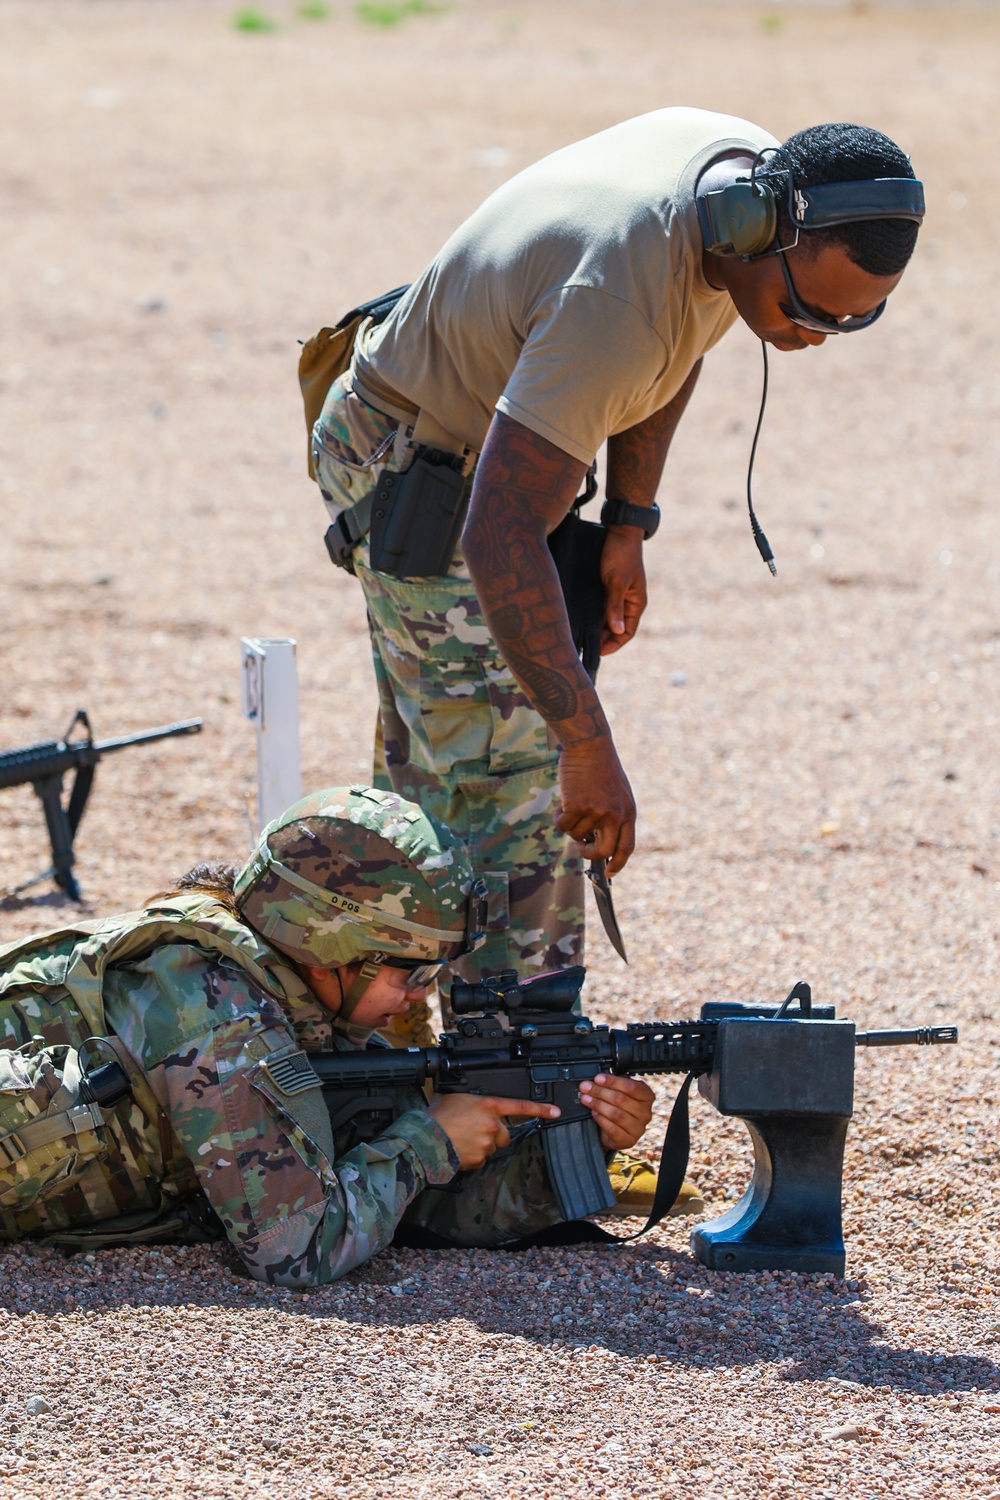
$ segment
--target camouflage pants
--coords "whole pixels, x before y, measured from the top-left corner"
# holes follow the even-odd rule
[[[371,570],[366,537],[352,555],[366,599],[380,706],[376,736],[374,782],[416,802],[466,842],[474,870],[486,878],[491,895],[488,943],[471,959],[453,966],[457,976],[469,977],[511,966],[525,976],[583,961],[583,866],[553,824],[553,805],[558,797],[557,758],[546,724],[529,703],[504,662],[486,624],[459,546],[446,576],[403,580]],[[314,466],[331,519],[372,492],[384,468],[406,468],[409,459],[395,450],[396,423],[360,400],[346,376],[335,382],[313,433]]]

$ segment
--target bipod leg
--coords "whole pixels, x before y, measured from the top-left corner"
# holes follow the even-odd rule
[[[54,775],[41,778],[33,783],[34,789],[43,804],[52,854],[52,874],[56,882],[72,900],[79,902],[82,898],[80,889],[72,869],[75,858],[73,850],[73,836],[68,815],[62,804],[62,775]]]

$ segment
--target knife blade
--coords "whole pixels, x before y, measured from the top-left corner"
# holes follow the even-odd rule
[[[622,934],[615,914],[610,881],[606,873],[606,861],[602,858],[595,858],[589,862],[586,873],[594,891],[596,902],[605,932],[611,944],[626,965],[628,961]]]

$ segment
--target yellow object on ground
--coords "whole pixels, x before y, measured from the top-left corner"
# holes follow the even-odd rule
[[[615,1208],[607,1211],[611,1216],[647,1216],[652,1207],[657,1177],[656,1169],[648,1161],[621,1150],[615,1154],[608,1167],[611,1184],[617,1200]],[[704,1200],[698,1187],[691,1181],[685,1178],[677,1198],[667,1216],[672,1217],[704,1212]]]

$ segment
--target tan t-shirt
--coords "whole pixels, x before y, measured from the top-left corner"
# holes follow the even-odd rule
[[[752,153],[777,143],[771,135],[743,119],[689,108],[665,108],[625,122],[541,159],[500,188],[459,228],[382,326],[373,330],[356,362],[362,382],[368,372],[472,448],[481,450],[494,410],[500,411],[587,463],[607,437],[633,426],[670,402],[699,358],[720,339],[738,316],[728,293],[711,288],[702,274],[702,240],[695,203],[695,183],[706,165],[725,151],[742,148]]]

